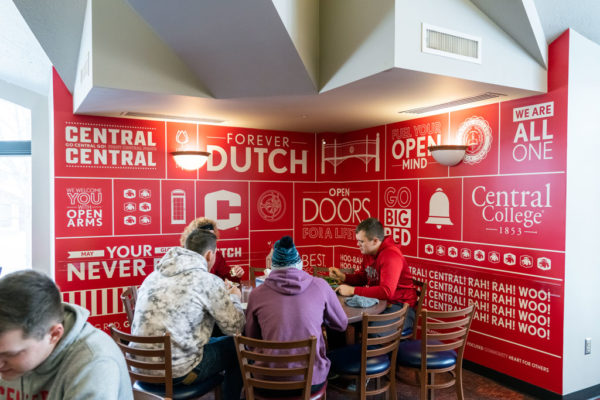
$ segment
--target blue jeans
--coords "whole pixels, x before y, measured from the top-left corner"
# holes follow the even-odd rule
[[[402,330],[403,331],[409,328],[413,328],[414,323],[416,315],[415,311],[412,307],[408,307],[408,309],[405,318],[404,324]],[[396,312],[400,310],[405,304],[392,304],[386,308],[381,314],[386,314]],[[370,325],[372,326],[385,325],[390,322],[371,322]],[[372,335],[376,337],[378,336],[390,334],[392,332],[384,332],[379,334]]]
[[[193,370],[198,376],[197,380],[205,380],[211,376],[225,370],[224,380],[222,384],[222,392],[224,400],[239,400],[243,384],[234,343],[232,336],[222,336],[220,337],[212,337],[203,349],[203,356],[202,360]]]

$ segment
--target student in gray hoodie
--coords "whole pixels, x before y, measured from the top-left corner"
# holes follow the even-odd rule
[[[29,270],[9,274],[0,279],[0,399],[58,400],[81,399],[133,400],[130,380],[122,353],[110,337],[86,322],[90,312],[78,306],[61,302],[61,296],[58,289],[51,279],[38,272]]]
[[[227,289],[222,279],[208,272],[214,262],[216,253],[216,236],[209,231],[197,227],[188,236],[185,243],[185,248],[173,247],[162,258],[154,271],[144,281],[138,291],[138,295],[132,327],[132,334],[146,336],[161,335],[168,331],[171,338],[173,375],[175,384],[194,385],[221,371],[225,371],[223,386],[223,397],[227,400],[240,398],[242,381],[232,336],[210,338],[215,322],[225,335],[233,335],[242,331],[244,324],[244,315],[240,301],[240,291],[235,287]]]
[[[325,384],[331,362],[326,356],[326,348],[321,328],[323,324],[334,330],[343,331],[347,328],[347,317],[334,291],[324,279],[313,277],[302,270],[302,261],[291,237],[284,236],[274,244],[271,263],[272,271],[266,279],[264,283],[251,292],[247,308],[245,334],[250,337],[273,341],[285,341],[302,340],[314,335],[317,339],[317,352],[314,363],[311,392],[316,392]]]

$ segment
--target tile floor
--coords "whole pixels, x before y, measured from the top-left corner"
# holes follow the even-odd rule
[[[466,400],[540,400],[545,398],[521,393],[499,383],[492,379],[483,376],[470,370],[464,369],[463,375],[464,385],[464,394]],[[399,382],[397,384],[397,400],[408,400],[419,399],[419,388]],[[435,400],[453,400],[457,399],[454,387],[437,390],[435,390]],[[341,400],[349,397],[332,389],[327,390],[327,400]],[[213,400],[215,396],[211,393],[200,398],[203,400]],[[371,399],[382,399],[386,398],[383,395],[371,397]],[[402,371],[407,376],[412,377],[411,371]]]

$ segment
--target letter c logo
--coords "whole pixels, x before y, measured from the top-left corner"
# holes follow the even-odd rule
[[[217,219],[217,205],[219,201],[227,201],[230,208],[231,207],[237,207],[241,206],[241,197],[239,194],[225,190],[222,190],[210,193],[205,196],[205,214],[207,218],[217,221],[217,225],[220,230],[225,230],[241,225],[241,213],[229,213],[229,214],[227,219]]]

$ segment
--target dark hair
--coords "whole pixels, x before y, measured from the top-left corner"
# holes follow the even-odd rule
[[[60,323],[64,320],[64,310],[59,290],[52,280],[44,274],[31,270],[10,273],[0,279],[0,333],[15,329],[22,329],[24,338],[33,338],[39,340],[43,338],[53,324]]]
[[[185,248],[196,252],[203,255],[209,250],[215,251],[217,238],[215,234],[205,229],[199,227],[194,230],[187,236],[185,244]]]
[[[381,241],[383,241],[385,237],[385,234],[383,226],[380,221],[375,218],[369,218],[362,221],[357,227],[355,233],[362,231],[364,232],[367,239],[372,240],[376,237]]]

